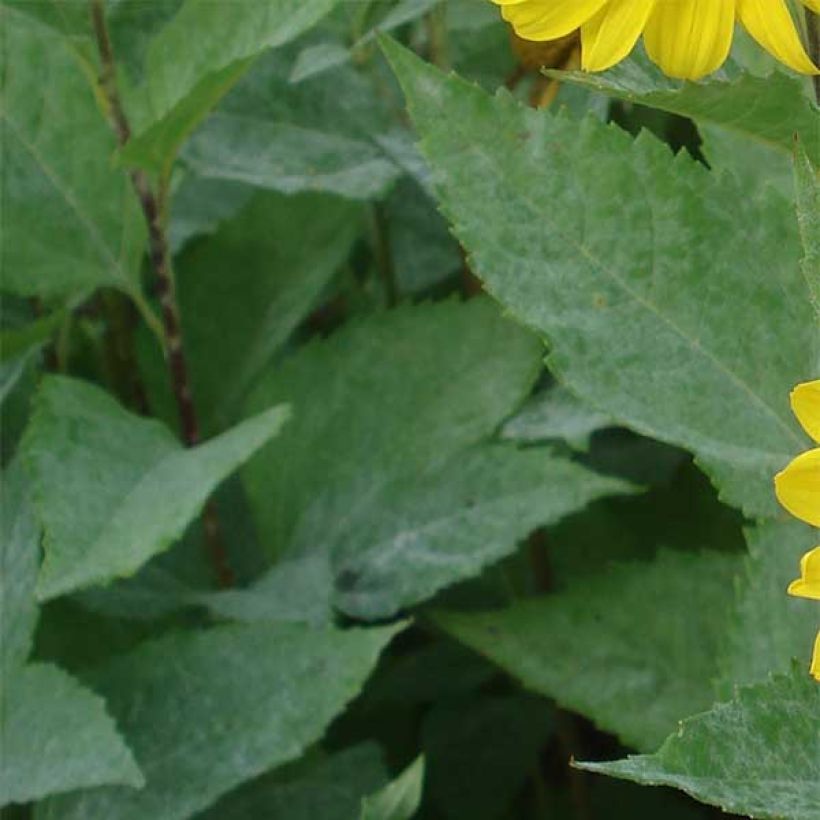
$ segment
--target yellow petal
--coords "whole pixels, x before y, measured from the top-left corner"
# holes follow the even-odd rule
[[[820,681],[820,632],[818,632],[814,646],[813,656],[810,668],[811,675],[818,681]]]
[[[731,48],[735,19],[735,0],[679,0],[672,2],[665,1],[656,3],[647,23],[644,40],[649,56],[667,75],[678,78],[696,80],[712,72],[721,66],[727,57]]]
[[[612,0],[581,27],[582,44],[582,69],[589,71],[603,71],[621,61],[630,53],[644,28],[656,0]]]
[[[737,0],[738,8],[738,17],[741,23],[758,42],[778,60],[798,72],[808,74],[819,73],[807,54],[801,42],[793,20],[784,0]]]
[[[820,447],[799,455],[780,473],[775,478],[775,489],[778,500],[793,515],[816,527],[820,527]]]
[[[553,40],[565,36],[579,28],[601,9],[608,0],[525,0],[525,2],[503,2],[502,17],[512,24],[517,34],[524,39],[539,41]]]
[[[804,555],[801,561],[801,577],[790,584],[788,593],[795,596],[820,600],[820,545]]]
[[[796,416],[805,430],[815,441],[820,442],[820,380],[799,384],[791,393],[791,406]]]

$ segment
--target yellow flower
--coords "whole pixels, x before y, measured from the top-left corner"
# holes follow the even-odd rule
[[[816,527],[820,527],[820,448],[815,448],[798,456],[781,472],[775,477],[775,488],[778,500],[793,515]],[[791,394],[791,403],[795,414],[808,434],[816,441],[820,442],[820,380],[799,384]]]
[[[820,448],[815,448],[794,459],[788,467],[776,476],[775,483],[777,496],[783,506],[797,517],[815,526],[820,526]],[[816,441],[820,442],[820,380],[799,385],[791,394],[791,404],[796,416],[808,434]],[[792,595],[820,601],[820,545],[804,555],[801,561],[801,577],[790,584],[788,592]],[[815,641],[810,673],[820,682],[820,631]]]
[[[820,545],[804,555],[801,561],[801,577],[791,583],[788,589],[789,594],[796,596],[820,600]]]
[[[755,39],[779,61],[801,73],[814,74],[819,73],[804,49],[785,0],[492,0],[502,7],[502,14],[521,38],[536,41],[555,40],[580,27],[582,40],[582,67],[589,71],[602,71],[623,60],[631,51],[642,33],[649,57],[670,77],[696,80],[714,71],[723,64],[730,52],[736,18]],[[801,0],[807,7],[820,14],[820,0]]]

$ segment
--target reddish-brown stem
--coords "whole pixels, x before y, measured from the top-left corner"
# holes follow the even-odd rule
[[[150,264],[155,274],[157,295],[160,301],[163,321],[165,348],[172,388],[179,415],[181,435],[186,446],[193,446],[200,442],[200,428],[191,390],[187,362],[185,354],[169,244],[163,219],[164,204],[155,193],[146,174],[142,170],[132,169],[129,175],[144,215],[148,230]],[[110,121],[120,147],[126,146],[131,136],[130,125],[122,104],[117,83],[115,56],[106,21],[103,0],[89,0],[92,22],[100,59],[100,87],[107,106]],[[221,586],[230,586],[234,579],[228,563],[215,506],[210,501],[204,510],[202,520],[207,550],[217,578]]]

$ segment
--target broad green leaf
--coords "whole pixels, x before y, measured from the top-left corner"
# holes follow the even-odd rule
[[[421,732],[421,744],[427,761],[425,782],[426,804],[434,806],[448,820],[498,820],[531,776],[540,752],[547,744],[555,728],[553,706],[546,699],[520,693],[510,695],[478,695],[446,700],[434,706],[426,715]]]
[[[229,590],[197,596],[188,600],[206,607],[217,617],[247,622],[262,621],[293,621],[318,625],[331,623],[335,616],[332,604],[334,578],[328,556],[317,552],[277,563],[261,578],[248,588]]]
[[[144,772],[147,783],[143,789],[104,788],[76,793],[48,801],[38,814],[38,820],[82,820],[101,816],[111,820],[182,820],[203,809],[241,783],[300,756],[306,748],[319,739],[331,721],[359,691],[384,647],[401,627],[343,630],[265,624],[257,626],[224,626],[198,632],[176,632],[143,645],[89,675],[91,682],[106,698]]]
[[[119,783],[130,789],[142,787],[144,780],[131,753],[118,733],[102,699],[83,686],[61,669],[51,664],[34,663],[23,667],[4,677],[0,698],[3,746],[0,767],[0,804],[37,800],[50,794]]]
[[[372,743],[365,743],[317,760],[308,759],[260,778],[227,795],[206,812],[197,816],[198,820],[251,820],[263,817],[267,820],[356,820],[362,796],[376,790],[388,780],[380,748]]]
[[[358,497],[361,504],[389,482],[440,466],[463,449],[488,437],[529,391],[540,365],[541,345],[533,335],[504,319],[489,300],[474,300],[466,304],[454,301],[392,310],[352,324],[325,340],[312,342],[280,366],[262,375],[249,397],[250,412],[284,401],[292,405],[295,417],[277,441],[264,448],[242,472],[262,539],[275,554],[282,554],[322,507],[332,510],[333,498]]]
[[[27,665],[38,615],[34,592],[39,553],[39,530],[34,520],[27,483],[19,463],[15,462],[3,473],[0,518],[0,700],[0,733],[3,737],[0,752],[0,806],[10,802],[26,802],[56,792],[111,783],[141,786],[141,774],[105,709],[103,701],[56,666],[40,663]]]
[[[749,554],[744,571],[740,576],[735,596],[736,600],[727,639],[720,655],[721,693],[728,697],[736,684],[749,684],[764,681],[774,672],[782,672],[788,669],[793,659],[798,658],[808,663],[815,634],[820,625],[820,619],[811,602],[787,596],[785,591],[790,581],[799,576],[800,557],[817,544],[817,532],[796,520],[764,522],[746,531]]]
[[[360,217],[359,208],[336,198],[312,194],[292,197],[259,192],[249,206],[211,237],[180,258],[178,274],[179,298],[194,395],[199,407],[210,408],[206,418],[208,428],[223,429],[239,416],[239,410],[248,390],[313,306],[318,296],[346,258],[357,235]]]
[[[402,295],[425,293],[453,277],[463,268],[463,259],[459,247],[451,235],[447,223],[438,212],[434,200],[417,184],[411,178],[404,178],[397,184],[384,205],[386,221],[398,289]]]
[[[704,802],[720,806],[724,811],[756,818],[789,818],[793,820],[814,820],[820,805],[820,687],[800,668],[788,676],[778,676],[767,682],[740,689],[733,701],[717,705],[711,711],[683,722],[676,733],[667,740],[656,754],[637,756],[610,763],[582,763],[580,768],[646,784],[673,786]]]
[[[547,336],[553,346],[548,363],[564,384],[583,401],[644,434],[691,449],[728,501],[754,516],[776,515],[771,476],[806,444],[787,406],[789,390],[815,368],[820,342],[798,264],[800,252],[795,221],[789,203],[773,191],[749,200],[730,175],[713,175],[685,155],[673,158],[666,147],[645,133],[634,142],[627,134],[589,118],[581,122],[521,107],[504,92],[494,99],[454,77],[448,78],[394,44],[384,44],[405,89],[425,153],[435,170],[441,204],[488,289],[518,317]]]
[[[604,415],[597,412],[581,402],[567,390],[560,386],[555,386],[536,395],[512,418],[502,428],[501,435],[503,439],[524,443],[542,442],[556,440],[566,441],[574,450],[588,451],[592,434],[604,428],[611,426],[612,422]]]
[[[795,132],[800,133],[806,141],[806,149],[814,164],[820,164],[820,115],[805,92],[805,87],[801,80],[781,70],[775,70],[767,78],[739,71],[731,78],[721,77],[696,83],[685,83],[667,78],[646,59],[633,58],[602,74],[592,74],[580,72],[549,72],[563,79],[618,98],[692,118],[698,123],[715,125],[761,143],[787,156],[792,153]]]
[[[328,511],[316,505],[302,524],[296,543],[297,548],[330,550],[335,578],[335,605],[354,617],[369,619],[383,618],[425,599],[451,583],[477,575],[486,566],[509,554],[532,531],[581,509],[597,497],[631,492],[629,484],[601,476],[539,448],[519,450],[512,447],[486,446],[457,455],[441,468],[425,470],[375,489],[371,498],[342,494]]]
[[[802,142],[795,145],[794,172],[798,221],[804,248],[802,268],[818,316],[820,320],[820,183],[818,176],[820,162],[812,163]]]
[[[11,669],[24,664],[30,653],[38,612],[34,594],[40,549],[40,533],[34,518],[28,485],[19,462],[15,461],[2,473],[2,493],[0,497],[0,622],[0,686]]]
[[[316,23],[334,6],[337,0],[269,0],[265,3],[253,2],[215,3],[210,0],[186,0],[180,10],[157,35],[147,49],[145,80],[134,101],[138,117],[136,135],[123,153],[123,158],[128,162],[156,169],[164,167],[173,159],[183,141],[249,67],[253,59],[266,49],[280,46],[297,37]]]
[[[448,633],[500,665],[532,691],[549,696],[592,719],[598,726],[619,736],[626,743],[640,749],[655,749],[680,719],[708,707],[713,701],[711,683],[718,673],[716,658],[733,594],[733,581],[739,562],[736,557],[717,553],[679,554],[663,551],[651,564],[633,563],[608,568],[559,594],[514,603],[505,610],[473,613],[439,612],[434,619]]]
[[[401,174],[401,170],[376,138],[387,132],[391,124],[384,91],[373,78],[351,66],[346,66],[334,72],[332,82],[321,76],[295,85],[287,77],[294,59],[288,50],[268,54],[228,96],[217,110],[193,136],[183,152],[184,160],[198,175],[207,178],[236,181],[288,194],[309,191],[322,191],[361,201],[384,194]]]
[[[553,522],[602,495],[630,492],[628,484],[602,477],[543,450],[472,444],[486,437],[528,389],[538,358],[538,347],[528,335],[501,319],[489,302],[453,303],[393,311],[353,327],[303,352],[262,380],[253,393],[252,407],[267,405],[276,396],[299,408],[293,426],[276,445],[265,448],[244,473],[261,531],[272,547],[288,556],[318,556],[317,567],[331,575],[333,588],[315,589],[314,596],[359,619],[382,619],[423,600],[452,582],[478,574],[482,568],[514,550],[518,541],[542,524]],[[250,612],[271,610],[271,604],[260,606],[283,573],[278,565],[245,593],[230,594],[231,606],[240,608],[244,597]],[[280,484],[277,464],[288,464],[287,480]]]
[[[216,486],[277,432],[287,418],[287,409],[274,408],[248,420],[219,437],[190,450],[181,447],[162,424],[130,414],[100,388],[64,377],[51,376],[44,378],[24,444],[24,461],[31,475],[36,508],[45,532],[45,559],[37,582],[37,595],[42,600],[135,572],[143,563],[179,538]]]
[[[4,201],[2,248],[3,289],[26,296],[53,296],[79,295],[100,285],[114,286],[140,300],[138,274],[145,233],[142,215],[127,176],[111,164],[115,141],[85,74],[90,71],[64,37],[11,9],[0,6],[0,23],[3,29],[3,81],[0,120],[2,124],[2,196]]]
[[[203,179],[191,173],[186,173],[175,190],[172,202],[169,230],[169,239],[172,249],[175,254],[182,250],[189,241],[199,236],[213,234],[223,222],[233,219],[249,202],[254,192],[251,186],[228,181]]]
[[[423,757],[419,757],[395,780],[373,795],[363,799],[360,820],[411,820],[415,815],[421,803],[425,765]]]

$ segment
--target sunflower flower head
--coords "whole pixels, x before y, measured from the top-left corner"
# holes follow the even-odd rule
[[[820,448],[815,448],[804,453],[793,460],[775,479],[776,494],[781,504],[795,516],[814,526],[820,526]],[[806,431],[816,442],[820,442],[820,380],[799,385],[791,394],[791,403],[795,414]],[[801,561],[799,578],[791,583],[788,589],[789,594],[820,601],[820,545],[804,555]],[[810,672],[820,682],[820,633],[817,634]]]
[[[582,67],[588,71],[601,71],[611,67],[628,56],[642,34],[649,57],[668,75],[675,78],[697,80],[718,69],[728,57],[732,44],[735,22],[739,21],[757,41],[779,61],[800,73],[815,74],[819,72],[806,52],[785,0],[492,0],[502,7],[502,15],[522,38],[535,41],[556,40],[580,28],[582,43]],[[820,0],[801,0],[812,11],[820,12]]]

